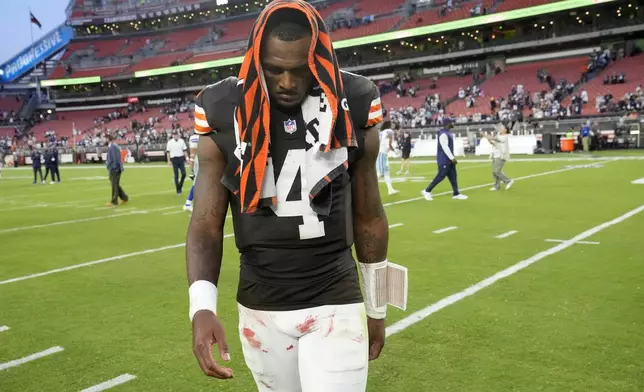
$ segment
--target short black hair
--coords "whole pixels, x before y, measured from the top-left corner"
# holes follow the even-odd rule
[[[392,129],[392,125],[391,121],[387,120],[386,120],[382,123],[381,128],[381,129],[385,130],[388,129]]]
[[[311,28],[308,19],[304,13],[293,9],[283,9],[275,11],[270,17],[265,28],[265,35],[274,37],[280,40],[289,42],[299,40],[311,35],[312,35]]]

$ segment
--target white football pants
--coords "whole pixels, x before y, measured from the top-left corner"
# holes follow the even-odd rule
[[[243,352],[247,366],[251,371],[260,392],[366,392],[368,365],[368,332],[364,303],[353,304],[324,306],[292,311],[262,311],[250,309],[238,304],[240,320],[239,329]]]

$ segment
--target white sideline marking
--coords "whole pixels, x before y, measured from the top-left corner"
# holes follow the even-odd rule
[[[0,326],[0,332],[2,332],[6,331],[10,329],[8,326],[4,325],[5,326]]]
[[[154,249],[150,249],[125,255],[116,256],[109,258],[70,266],[25,276],[2,281],[0,281],[0,285],[16,282],[48,275],[93,265],[134,256],[150,253],[154,253],[168,249],[176,248],[184,245],[183,243]],[[572,170],[571,168],[564,169],[539,173],[523,177],[517,178],[514,180],[526,179]],[[388,207],[394,205],[420,200],[424,200],[423,196],[406,200],[383,204],[383,207]],[[490,183],[464,189],[462,190],[480,188],[488,186],[493,184]],[[453,192],[449,191],[434,196],[450,194]],[[233,236],[232,234],[223,237]]]
[[[81,392],[98,392],[106,390],[125,383],[130,381],[136,379],[136,376],[129,374],[122,374],[122,375],[107,381],[82,390]]]
[[[27,226],[23,226],[11,228],[3,229],[0,230],[0,234],[11,232],[21,231],[25,230],[50,227],[83,222],[85,222],[113,218],[127,215],[131,215],[131,213],[126,213],[122,214],[115,214],[103,216],[65,221],[51,222],[51,223],[35,225]]]
[[[632,184],[644,184],[644,178],[640,178],[642,179],[639,179],[632,181]]]
[[[498,239],[503,239],[513,235],[519,232],[515,230],[514,230],[504,233],[494,237]]]
[[[454,230],[455,230],[459,227],[454,226],[450,226],[452,227],[449,227],[433,231],[434,234],[439,234]]]
[[[146,214],[150,212],[161,211],[176,208],[176,206],[169,207],[164,207],[145,210],[137,210],[136,207],[128,207],[120,209],[117,207],[109,207],[110,209],[114,208],[118,211],[126,211],[128,212],[87,218],[83,218],[74,220],[53,222],[49,223],[36,225],[15,227],[14,228],[0,229],[0,234],[19,231],[42,228],[47,228],[53,226],[57,226],[92,221],[125,216],[131,216],[139,214]]]
[[[174,211],[162,213],[162,215],[171,215],[178,214],[186,212],[187,211],[180,210],[178,211]]]
[[[49,206],[48,204],[38,203],[37,204],[26,206],[14,207],[0,210],[0,212],[4,212],[20,210],[36,208],[48,207]]]
[[[393,224],[388,226],[390,229],[393,228],[400,227],[404,225],[403,223],[395,223],[397,224]]]
[[[65,349],[59,346],[55,346],[43,351],[36,353],[30,355],[19,359],[3,363],[0,363],[0,371],[5,370],[12,367],[18,366],[37,359],[54,354],[60,352]]]
[[[160,252],[161,251],[183,247],[185,246],[185,242],[177,244],[151,249],[106,258],[88,262],[69,266],[55,269],[43,272],[5,280],[0,282],[0,285],[8,284],[40,277],[76,269],[90,266],[123,259],[136,256]],[[229,238],[234,236],[234,234],[226,234],[223,238]]]
[[[582,244],[599,245],[600,243],[601,242],[587,241],[577,241],[578,244]],[[563,243],[567,241],[566,240],[554,239],[546,239],[545,242]]]
[[[118,208],[119,211],[125,211],[129,210],[136,209],[136,207],[123,207],[119,208],[116,206],[101,206],[103,207],[99,207],[95,208],[95,210],[100,211],[104,210],[108,210]]]
[[[411,326],[423,320],[431,315],[484,289],[503,279],[508,277],[549,256],[557,253],[607,228],[622,222],[644,210],[644,204],[610,221],[601,224],[579,234],[572,238],[553,247],[538,253],[507,268],[471,286],[460,292],[451,295],[400,320],[386,328],[386,336],[390,336],[402,331]]]

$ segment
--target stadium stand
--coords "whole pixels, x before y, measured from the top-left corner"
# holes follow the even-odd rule
[[[144,128],[148,138],[155,129],[162,133],[178,127],[188,133],[192,125],[189,112],[191,95],[199,90],[186,88],[209,84],[237,71],[235,66],[165,75],[149,78],[131,78],[133,72],[181,64],[190,64],[241,56],[254,20],[253,16],[237,13],[192,26],[168,26],[128,35],[82,37],[70,44],[49,78],[96,76],[107,78],[126,75],[131,77],[110,79],[100,84],[54,89],[78,100],[89,95],[95,100],[102,95],[123,95],[101,104],[118,102],[122,107],[114,109],[60,111],[43,119],[30,130],[32,141],[48,139],[52,129],[59,138],[71,138],[74,124],[85,146],[92,146],[107,132],[118,130],[120,141],[127,141],[142,134],[140,130],[133,131],[133,122],[148,123],[151,116],[155,121]],[[644,81],[640,71],[644,56],[630,57],[611,63],[604,69],[584,74],[590,59],[586,56],[552,59],[520,63],[512,63],[512,57],[534,54],[526,50],[521,53],[453,60],[444,62],[387,66],[372,71],[381,85],[383,106],[393,119],[401,119],[405,126],[416,127],[434,124],[445,116],[452,116],[459,122],[491,121],[509,113],[527,119],[539,112],[542,117],[560,116],[559,105],[571,115],[570,109],[582,91],[589,99],[582,112],[589,115],[624,109],[624,95],[635,93]],[[433,1],[431,5],[419,5],[415,14],[405,0],[339,0],[323,6],[320,11],[332,29],[331,34],[334,41],[468,18],[480,15],[551,3],[543,0],[473,0]],[[419,37],[385,43],[338,51],[343,66],[358,66],[403,58],[443,55],[481,48],[491,48],[500,41],[515,42],[553,38],[554,29],[536,35],[532,29],[534,21],[505,24],[502,33],[496,27],[464,29],[427,42],[426,37]],[[442,75],[427,74],[422,67],[447,68],[465,63],[482,65],[478,80],[471,75],[454,75],[453,69]],[[158,101],[141,113],[139,105],[125,107],[123,97],[145,92],[140,102]],[[147,100],[155,88],[183,90],[173,93],[172,100],[181,95],[182,111],[164,95]],[[627,83],[604,85],[604,77],[624,72]],[[614,105],[595,106],[595,97],[608,94],[614,95]],[[401,85],[404,93],[396,88],[401,75],[413,73],[413,77]],[[574,25],[580,32],[595,31],[590,21],[588,27]],[[484,66],[493,63],[500,67],[498,74]],[[574,15],[561,13],[558,17],[574,19]],[[571,31],[562,23],[558,33]],[[117,119],[109,117],[115,112],[122,113]],[[496,107],[492,109],[490,99],[495,97]],[[157,1],[150,1],[147,6],[157,6]],[[475,98],[472,105],[466,104],[470,97]],[[602,45],[597,41],[583,45]],[[542,52],[556,51],[554,46]],[[580,48],[572,44],[565,49]],[[110,120],[96,122],[97,117]],[[540,79],[539,73],[550,77]]]
[[[564,79],[575,84],[581,77],[581,68],[587,61],[587,57],[576,57],[572,58],[512,65],[508,66],[505,71],[489,79],[480,86],[482,94],[475,102],[473,106],[468,108],[465,100],[461,99],[455,101],[445,108],[448,113],[462,114],[478,112],[487,114],[491,113],[490,98],[498,99],[502,98],[507,99],[513,86],[522,85],[526,95],[532,96],[533,92],[539,92],[550,89],[546,83],[541,83],[537,77],[537,72],[541,69],[545,69],[552,78],[557,81]]]
[[[71,77],[92,75],[105,77],[120,74],[126,74],[153,66],[168,66],[175,58],[194,64],[191,48],[195,47],[194,58],[219,59],[217,53],[231,48],[226,46],[238,41],[240,48],[244,46],[255,18],[242,16],[231,20],[214,20],[214,34],[211,27],[197,27],[165,32],[154,32],[149,35],[118,39],[98,37],[94,39],[71,42],[61,59],[62,64],[51,74],[49,78],[59,78],[65,74],[65,67],[71,63],[73,70]],[[362,0],[358,1],[342,0],[328,5],[324,3],[320,6],[322,15],[327,21],[335,14],[341,11],[358,19],[368,17],[374,21],[349,28],[343,27],[335,29],[332,33],[333,40],[341,40],[387,32],[395,28],[404,29],[468,18],[474,15],[473,11],[479,7],[487,13],[498,12],[549,3],[544,0],[491,0],[453,1],[453,8],[447,8],[447,0],[419,8],[416,14],[409,16],[400,10],[406,4],[406,0]],[[98,60],[114,57],[123,58],[120,63],[127,62],[130,67],[112,68],[104,64],[100,66],[79,64],[74,58],[73,53]],[[179,53],[180,50],[191,54],[168,56],[167,52]],[[159,2],[146,2],[146,7],[157,7]],[[87,5],[80,1],[75,4],[77,10]],[[213,54],[205,57],[204,49]],[[158,61],[148,59],[152,56],[159,57]],[[185,4],[197,2],[192,0],[186,0]],[[111,6],[119,6],[113,1]]]
[[[23,99],[19,96],[0,96],[0,112],[5,112],[16,111],[20,109],[23,104]]]
[[[644,75],[641,70],[644,66],[644,55],[621,59],[608,65],[602,72],[597,75],[590,81],[581,85],[579,90],[586,90],[589,98],[588,104],[584,105],[584,114],[599,114],[601,105],[596,99],[600,97],[604,97],[608,94],[612,94],[614,102],[624,100],[627,94],[634,94],[637,90],[641,91],[644,84]],[[625,77],[625,83],[609,84],[605,84],[605,77],[618,76],[623,73]],[[570,101],[570,97],[563,102],[567,105]]]

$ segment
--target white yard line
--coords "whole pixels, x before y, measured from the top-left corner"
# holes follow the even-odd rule
[[[494,237],[498,239],[503,239],[511,236],[519,232],[515,230],[514,230],[504,233]]]
[[[577,241],[578,244],[582,244],[599,245],[600,243],[601,242],[587,241]],[[566,240],[554,239],[546,239],[545,242],[559,243],[563,243],[567,241]]]
[[[136,376],[129,374],[122,374],[122,375],[107,381],[82,390],[81,392],[98,392],[106,390],[125,383],[130,381],[136,379]]]
[[[79,202],[83,205],[91,201],[102,202],[109,202],[109,196],[107,197],[93,198],[89,198],[59,202],[47,203],[53,207],[70,207],[79,208]],[[171,194],[176,192],[167,190],[165,191],[161,191],[129,194],[130,199],[137,200],[138,197],[159,195],[166,194]],[[98,207],[101,205],[94,204],[91,204],[86,207]],[[34,201],[35,204],[42,204],[43,202]]]
[[[403,223],[395,223],[397,224],[392,224],[388,226],[390,229],[393,228],[400,227],[404,225]]]
[[[152,249],[151,249],[115,256],[97,260],[73,265],[33,274],[1,281],[0,280],[0,285],[3,285],[36,278],[49,275],[81,268],[95,265],[142,255],[155,253],[166,250],[184,247],[185,243],[176,244]],[[226,238],[234,237],[234,234],[228,234],[223,236]]]
[[[55,346],[43,351],[18,359],[3,363],[0,363],[0,371],[5,370],[9,368],[21,365],[34,360],[38,359],[60,352],[64,350],[61,346]]]
[[[25,226],[14,227],[12,228],[0,229],[0,234],[12,232],[51,227],[77,223],[87,222],[106,219],[115,218],[126,216],[131,216],[139,214],[146,214],[150,212],[162,211],[177,208],[176,206],[168,206],[170,207],[165,207],[143,210],[139,210],[134,207],[127,207],[123,208],[117,207],[108,207],[104,209],[107,210],[114,209],[115,212],[126,211],[127,212],[101,216],[64,221],[53,222],[44,224]]]
[[[454,226],[450,226],[452,227],[449,227],[433,231],[434,234],[441,234],[450,231],[455,230],[459,227]]]
[[[2,332],[6,331],[10,329],[8,326],[4,325],[5,326],[0,326],[0,332]]]
[[[13,227],[13,228],[0,229],[0,234],[41,228],[48,228],[53,226],[57,226],[78,223],[119,217],[128,215],[132,215],[131,211],[130,213],[119,214],[115,214],[97,217],[85,218],[73,220],[53,222],[49,223],[36,225],[26,226]]]
[[[186,211],[180,210],[178,211],[174,211],[162,213],[162,215],[173,215],[182,213],[186,213]],[[176,208],[175,206],[174,208]]]
[[[476,293],[485,288],[490,286],[499,281],[510,276],[551,255],[558,253],[575,244],[592,236],[605,229],[620,223],[644,210],[644,204],[610,221],[601,224],[583,232],[570,239],[544,251],[540,252],[505,269],[469,287],[462,291],[449,296],[398,321],[386,328],[386,335],[390,336],[400,332],[421,321],[433,314]]]
[[[41,203],[37,203],[35,204],[26,206],[14,207],[9,208],[0,210],[0,213],[5,212],[20,210],[49,207],[48,206],[50,205]]]
[[[474,168],[489,167],[491,168],[492,161],[490,160],[488,163],[484,164],[479,164],[467,165],[464,167],[459,167],[458,170],[459,171],[474,169]],[[463,165],[466,161],[462,162],[460,162],[459,165]]]

